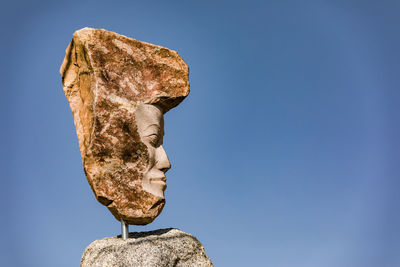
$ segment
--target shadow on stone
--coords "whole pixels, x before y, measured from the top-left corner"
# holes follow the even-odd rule
[[[167,228],[163,229],[160,229],[151,231],[135,232],[129,232],[129,238],[141,238],[151,236],[160,236],[167,233],[172,230],[177,228]],[[117,238],[122,238],[122,236],[120,235],[118,235]]]

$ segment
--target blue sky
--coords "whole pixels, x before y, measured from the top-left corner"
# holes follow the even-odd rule
[[[84,27],[104,28],[133,38],[177,50],[190,67],[191,94],[183,103],[165,115],[165,148],[172,164],[168,176],[167,203],[162,214],[151,224],[145,227],[131,226],[131,232],[174,227],[193,234],[201,241],[215,266],[336,267],[400,267],[400,172],[399,156],[400,38],[398,33],[400,1],[249,1],[9,1],[1,4],[1,107],[2,173],[0,183],[4,196],[0,226],[0,257],[3,266],[78,266],[82,252],[92,241],[120,233],[120,225],[107,210],[96,201],[84,175],[72,115],[62,89],[59,71],[65,51],[74,31]]]

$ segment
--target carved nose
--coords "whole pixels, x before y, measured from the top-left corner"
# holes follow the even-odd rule
[[[160,170],[164,173],[166,173],[171,167],[168,157],[163,147],[161,146],[160,145],[157,149],[157,161],[156,168]]]

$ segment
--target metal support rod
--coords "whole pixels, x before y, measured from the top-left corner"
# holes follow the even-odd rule
[[[121,221],[121,227],[122,235],[122,239],[128,239],[129,231],[129,225],[125,222],[122,220]]]

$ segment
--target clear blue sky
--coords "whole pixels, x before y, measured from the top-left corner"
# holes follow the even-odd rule
[[[0,12],[1,38],[0,68],[1,96],[1,187],[3,194],[0,228],[0,261],[2,266],[78,267],[82,252],[92,241],[120,233],[120,225],[107,210],[96,201],[84,175],[72,115],[62,89],[59,68],[74,31],[87,26],[106,29],[137,39],[177,50],[190,67],[191,94],[179,107],[166,114],[165,147],[173,166],[168,175],[167,204],[162,214],[150,226],[130,228],[139,231],[171,227],[177,227],[198,237],[217,267],[251,266],[300,267],[400,267],[400,126],[399,122],[400,106],[400,1],[369,1],[144,1],[3,1]]]

